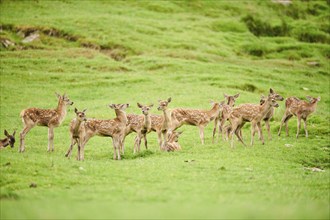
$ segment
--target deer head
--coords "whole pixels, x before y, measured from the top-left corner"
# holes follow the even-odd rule
[[[137,106],[141,109],[143,114],[146,115],[150,114],[149,113],[149,111],[153,106],[153,104],[147,106],[143,105],[142,105],[139,103],[137,103]]]
[[[270,88],[269,95],[270,96],[276,100],[279,101],[283,101],[284,99],[281,95],[277,94],[272,88]]]
[[[14,131],[12,135],[11,135],[6,131],[8,130],[4,130],[4,133],[8,140],[9,144],[11,147],[12,149],[14,146],[15,140],[15,136],[16,130]]]
[[[182,131],[174,131],[170,134],[168,142],[178,142],[178,140],[179,136],[184,132]]]
[[[74,110],[76,114],[77,119],[80,121],[87,121],[87,119],[85,113],[87,110],[88,109],[85,109],[82,111],[81,112],[77,110],[79,109],[75,108],[75,110]]]
[[[75,104],[71,101],[70,100],[66,95],[67,94],[63,94],[63,96],[59,95],[61,94],[55,93],[60,102],[65,104],[67,107],[67,105],[71,105]]]
[[[306,96],[307,100],[312,104],[319,102],[321,99],[321,97],[315,98],[314,98],[310,96]]]
[[[158,100],[159,104],[158,108],[157,108],[159,111],[166,110],[168,105],[168,103],[172,102],[171,101],[171,97],[166,100]]]
[[[238,98],[240,94],[239,93],[233,96],[229,96],[231,95],[224,94],[224,96],[226,100],[226,104],[231,106],[233,107],[237,98]]]

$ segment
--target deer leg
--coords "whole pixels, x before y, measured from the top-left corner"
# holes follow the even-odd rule
[[[120,150],[122,154],[124,154],[125,148],[125,144],[124,144],[126,136],[124,136],[121,144]]]
[[[29,131],[34,127],[32,126],[26,126],[25,124],[25,126],[21,133],[20,134],[20,145],[19,152],[24,152],[25,150],[25,142],[24,144],[25,137]]]
[[[264,139],[261,125],[261,122],[258,122],[257,125],[259,132],[260,138],[262,142],[263,145],[264,143]]]
[[[71,138],[71,144],[66,154],[65,153],[65,157],[70,157],[72,152],[73,147],[77,142],[78,141],[74,138]],[[78,142],[78,147],[80,145]]]
[[[238,126],[234,124],[232,124],[232,129],[230,133],[231,139],[231,148],[234,148],[234,132],[238,132],[237,131]]]
[[[219,134],[221,131],[221,135],[224,127],[224,125],[226,121],[223,117],[220,122],[219,129]],[[227,141],[228,139],[228,134],[227,132],[227,136],[222,135],[222,139],[225,141]],[[227,137],[227,140],[226,139]]]
[[[49,127],[48,130],[48,150],[47,150],[48,152],[53,151],[54,151],[54,146],[53,142],[54,136],[54,129],[53,127]]]
[[[306,138],[308,138],[307,124],[307,118],[303,118],[304,123],[304,127],[305,133]]]
[[[268,140],[272,140],[272,136],[270,130],[270,125],[269,120],[266,120],[265,123],[268,133]]]
[[[144,134],[143,135],[145,148],[148,149],[147,144],[147,140],[146,133]]]
[[[236,129],[235,134],[240,142],[245,146],[246,146],[246,145],[241,137],[241,131],[240,133],[241,128],[237,128],[239,129]]]
[[[164,140],[162,144],[161,149],[165,149],[165,148],[167,144],[167,138],[168,134],[167,136],[168,132],[167,131],[163,131],[162,133],[163,137]]]
[[[287,116],[286,111],[283,116],[281,121],[280,126],[278,133],[278,136],[282,135],[281,134],[282,125],[284,124]]]
[[[301,117],[297,115],[297,131],[296,138],[298,138],[301,126]]]
[[[217,129],[217,128],[220,129],[220,127],[219,123],[220,125],[220,120],[217,116],[214,121],[214,125],[212,137],[212,144],[214,144],[214,136],[216,135]],[[217,144],[219,140],[219,134],[220,130],[219,131],[217,137]]]
[[[204,144],[204,126],[199,126],[200,134],[200,139],[203,146]]]
[[[161,151],[162,145],[162,136],[161,138],[162,133],[159,131],[158,133],[157,131],[158,143]]]
[[[251,128],[251,146],[253,146],[254,141],[254,137],[256,130],[256,124],[252,123]]]

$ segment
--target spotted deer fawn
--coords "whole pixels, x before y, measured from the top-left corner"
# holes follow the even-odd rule
[[[211,101],[212,106],[211,110],[205,110],[187,109],[179,108],[173,109],[172,113],[171,130],[175,130],[185,124],[186,125],[190,125],[197,126],[199,129],[201,143],[204,144],[204,128],[213,120],[218,116],[221,110],[224,103],[224,102],[219,103]]]
[[[103,137],[111,137],[113,142],[114,154],[113,159],[116,160],[116,159],[120,160],[121,158],[120,153],[125,135],[127,122],[128,122],[125,110],[130,104],[110,104],[109,107],[115,110],[116,118],[107,120],[89,119],[83,124],[83,130],[81,138],[82,142],[80,149],[80,152],[78,152],[78,160],[84,160],[84,148],[89,139],[96,135]]]
[[[288,123],[289,119],[293,116],[297,116],[297,131],[296,138],[298,138],[300,130],[301,124],[301,119],[303,119],[304,123],[305,136],[308,137],[307,124],[307,117],[311,114],[316,110],[317,104],[321,99],[320,97],[316,98],[315,98],[308,96],[306,97],[309,102],[304,101],[299,99],[295,97],[291,97],[287,98],[285,103],[286,107],[285,112],[281,121],[281,124],[279,129],[278,136],[280,136],[283,123],[285,123],[286,129],[286,134],[288,137]]]
[[[273,107],[271,107],[269,111],[265,116],[263,120],[265,123],[266,128],[268,132],[268,139],[271,140],[272,140],[272,138],[270,130],[270,123],[269,123],[273,116],[275,111],[275,108]],[[270,91],[269,95],[277,101],[282,101],[285,99],[282,96],[277,93],[272,89],[270,89]],[[267,97],[266,97],[262,95],[260,101],[260,105],[261,105],[266,101]],[[259,133],[259,139],[261,138],[260,135],[260,130]]]
[[[163,150],[166,151],[177,151],[181,150],[181,147],[179,143],[178,144],[178,139],[179,137],[182,133],[182,131],[178,132],[176,131],[174,131],[169,135],[167,143]]]
[[[158,100],[159,104],[158,108],[156,108],[160,111],[163,111],[163,117],[161,126],[160,130],[163,137],[163,141],[161,143],[161,147],[160,145],[161,150],[165,148],[166,147],[168,138],[172,131],[173,131],[172,126],[172,113],[170,109],[169,110],[168,105],[171,101],[171,98],[166,99],[168,100]],[[159,135],[158,136],[159,138]]]
[[[56,109],[45,109],[33,108],[25,109],[20,113],[23,123],[24,127],[20,135],[20,145],[19,152],[25,152],[25,145],[24,141],[27,134],[34,126],[44,126],[48,127],[48,151],[54,151],[54,146],[53,142],[54,136],[54,128],[59,127],[64,120],[66,116],[67,112],[67,106],[74,104],[65,94],[62,96],[56,93],[58,100],[58,105]]]
[[[11,134],[7,133],[9,132],[6,130],[4,130],[4,135],[5,133],[6,138],[2,139],[0,139],[0,149],[2,149],[8,146],[9,144],[11,148],[14,148],[15,138],[16,129],[11,136]]]
[[[224,95],[225,99],[225,103],[223,104],[223,108],[219,115],[216,117],[214,122],[215,122],[214,126],[212,139],[212,143],[214,143],[214,139],[216,132],[217,128],[218,130],[217,141],[218,143],[218,139],[221,132],[222,133],[225,122],[227,121],[237,98],[238,98],[240,94],[239,93],[233,96],[232,96],[225,94]]]
[[[143,138],[146,149],[148,149],[147,144],[147,140],[146,136],[151,130],[151,118],[149,112],[150,110],[153,106],[153,104],[149,105],[142,105],[138,102],[137,105],[141,110],[143,115],[129,114],[127,114],[128,124],[126,128],[126,132],[125,136],[133,132],[136,132],[137,134],[134,145],[134,153],[139,152],[140,152],[141,139]],[[122,149],[124,152],[124,145],[123,143],[123,149]]]
[[[237,107],[233,108],[233,110],[229,118],[229,120],[231,124],[231,129],[230,133],[231,137],[231,146],[233,149],[233,134],[235,133],[241,143],[242,142],[244,146],[245,144],[242,139],[241,130],[241,129],[244,125],[247,122],[251,122],[251,146],[253,146],[254,140],[254,136],[257,129],[258,128],[259,129],[261,138],[262,144],[264,144],[264,139],[261,130],[261,121],[266,115],[272,107],[277,107],[279,106],[275,99],[270,96],[269,95],[267,99],[262,105],[248,104],[242,104]]]
[[[82,111],[78,111],[76,107],[75,110],[76,118],[73,119],[70,124],[69,130],[70,132],[71,144],[66,154],[65,155],[66,157],[70,157],[74,145],[77,144],[78,146],[78,154],[77,159],[79,156],[79,154],[81,146],[82,138],[81,140],[84,130],[84,122],[87,121],[86,114],[85,116],[86,109],[85,109]]]

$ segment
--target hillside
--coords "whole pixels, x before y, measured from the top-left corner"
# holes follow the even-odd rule
[[[10,133],[17,129],[15,148],[1,150],[0,155],[1,218],[196,218],[271,218],[296,219],[305,218],[326,219],[329,215],[329,201],[330,99],[329,95],[330,75],[329,67],[330,49],[330,1],[273,1],[269,0],[249,1],[72,1],[18,1],[0,0],[0,64],[1,74],[0,131],[7,129]],[[246,148],[235,140],[235,149],[230,149],[230,144],[220,139],[218,143],[212,144],[213,121],[205,129],[205,146],[200,144],[198,128],[191,126],[184,126],[178,129],[184,131],[179,141],[183,149],[179,152],[165,153],[159,150],[155,132],[148,135],[149,148],[134,156],[132,148],[135,134],[128,136],[125,143],[127,149],[122,161],[112,161],[113,146],[110,139],[97,137],[91,139],[86,148],[84,162],[76,161],[74,157],[69,160],[63,156],[70,144],[68,128],[70,121],[75,117],[74,106],[80,110],[87,108],[87,117],[105,119],[115,117],[114,112],[106,106],[111,103],[131,103],[126,112],[141,114],[136,102],[146,104],[153,103],[152,114],[160,114],[157,100],[172,98],[170,108],[210,109],[209,100],[223,101],[223,94],[240,94],[236,104],[249,103],[259,103],[260,96],[268,93],[270,87],[284,97],[294,96],[306,100],[305,96],[322,97],[316,111],[308,120],[309,138],[305,138],[302,125],[299,139],[295,138],[297,126],[296,117],[289,121],[290,137],[276,135],[286,106],[281,102],[271,122],[272,141],[267,139],[267,133],[264,128],[266,144],[262,145],[256,136],[255,146]],[[29,107],[52,108],[56,106],[55,92],[66,93],[74,103],[61,126],[55,129],[55,152],[47,153],[47,128],[34,127],[26,138],[26,151],[23,155],[16,152],[19,147],[19,133],[23,127],[20,117],[21,110]],[[242,132],[246,143],[250,143],[250,125],[246,124]],[[322,172],[312,172],[311,168],[318,168]],[[37,183],[37,188],[30,187],[31,183]]]

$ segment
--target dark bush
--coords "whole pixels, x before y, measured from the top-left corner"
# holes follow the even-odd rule
[[[287,23],[283,20],[282,21],[280,25],[277,25],[273,26],[268,23],[261,20],[250,15],[248,15],[244,17],[243,20],[247,26],[251,33],[252,33],[256,36],[286,36],[289,34],[290,30],[290,28]]]

